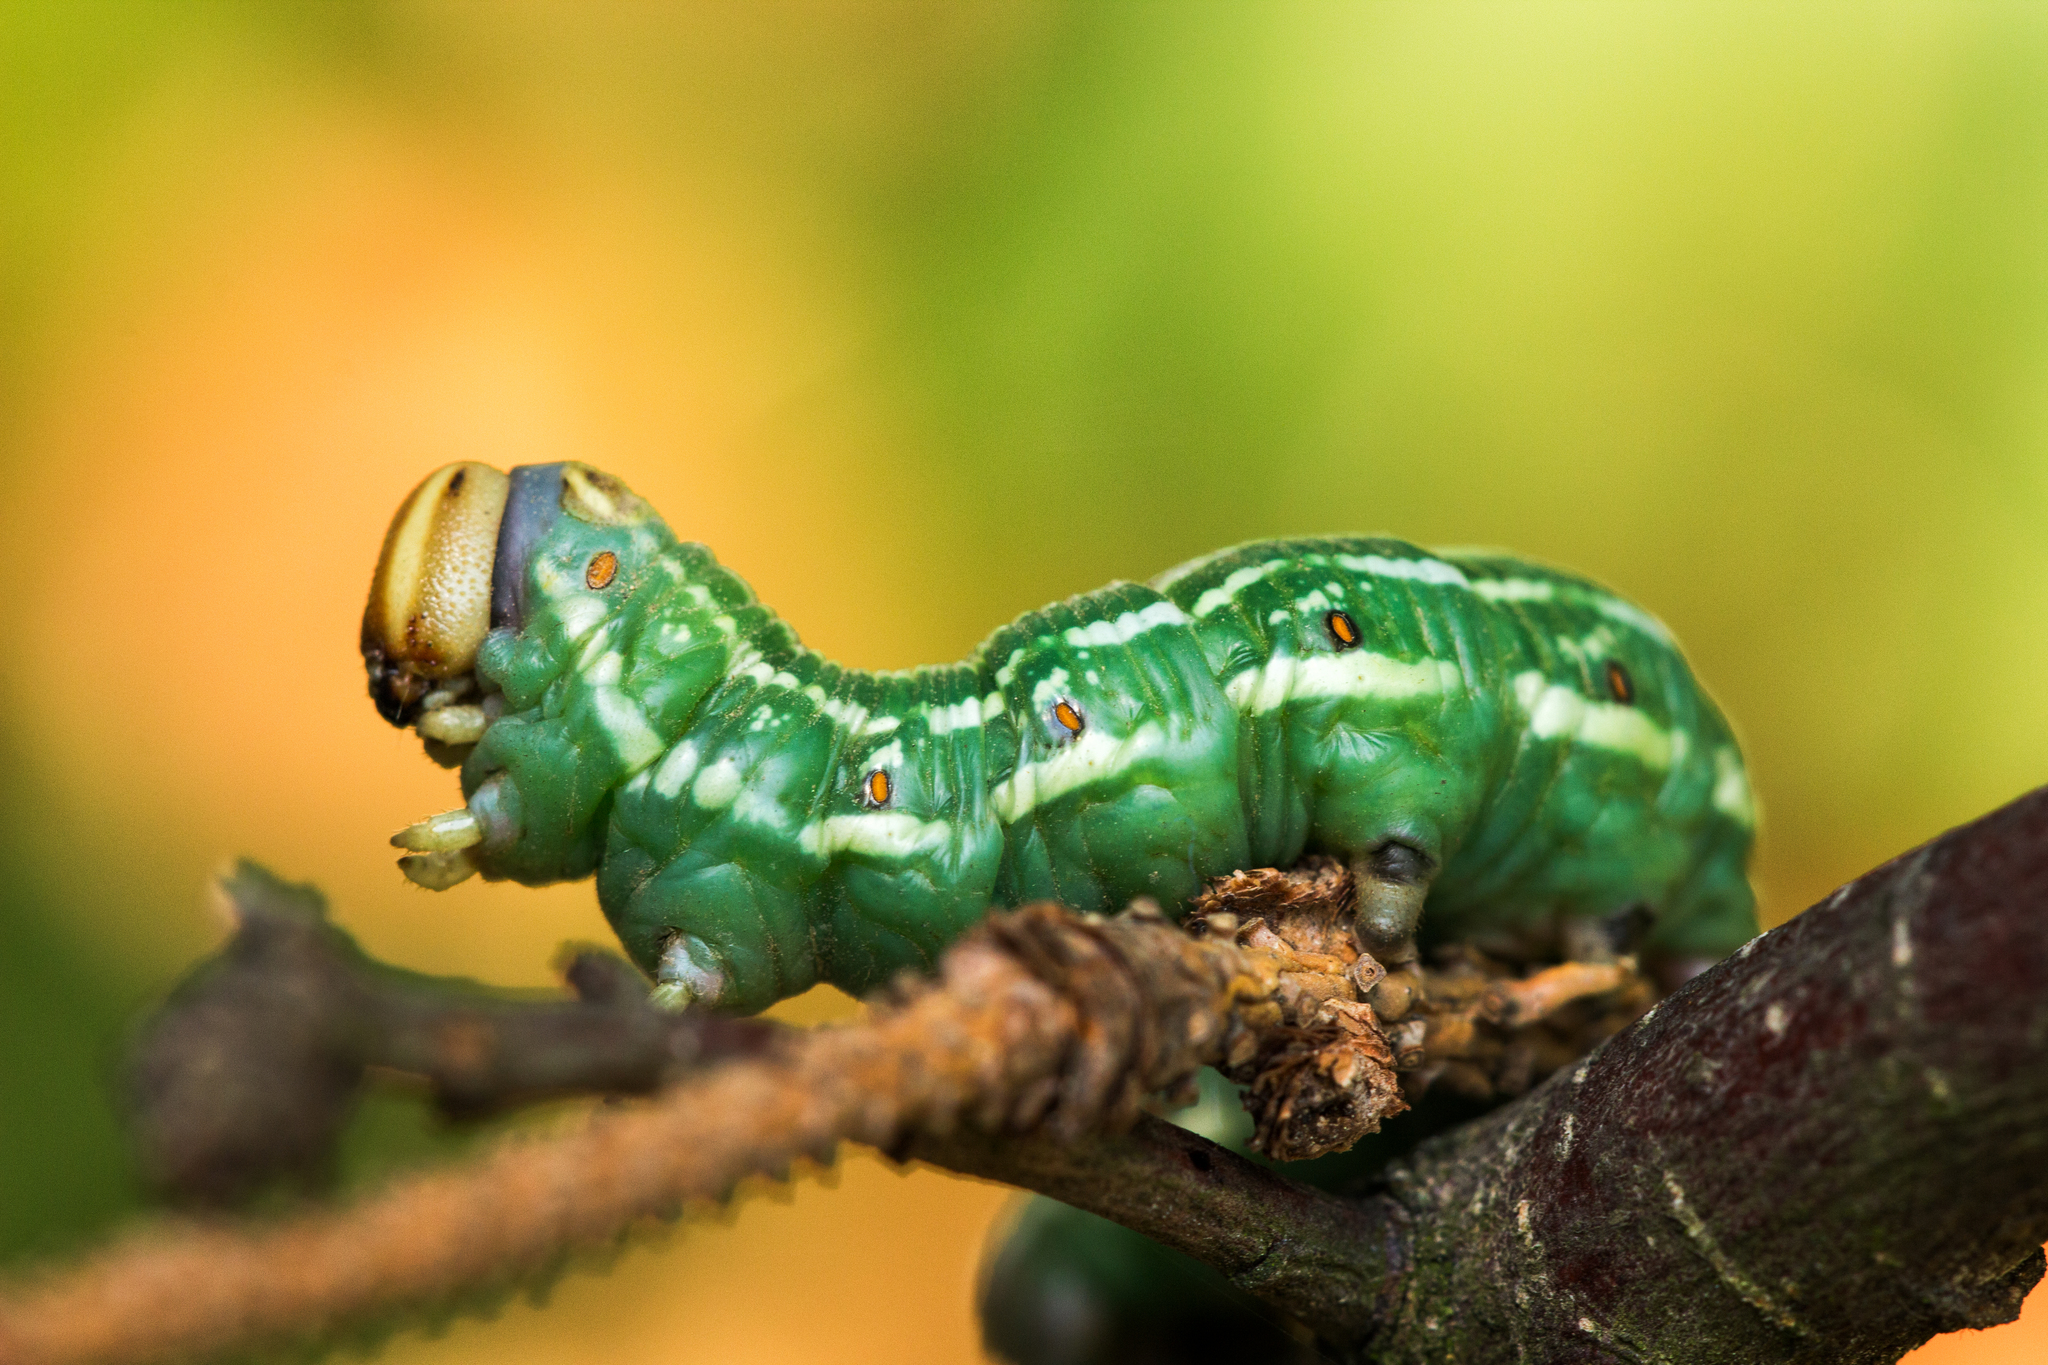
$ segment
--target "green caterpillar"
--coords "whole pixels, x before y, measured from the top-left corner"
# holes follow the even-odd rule
[[[1586,580],[1493,553],[1425,551],[1395,540],[1338,538],[1252,543],[1031,612],[994,633],[969,662],[888,674],[845,668],[815,654],[703,546],[681,541],[622,483],[576,463],[498,470],[466,463],[437,470],[404,503],[387,537],[365,619],[363,646],[379,710],[461,764],[466,806],[403,832],[407,875],[437,889],[475,873],[536,884],[596,874],[601,904],[626,947],[670,1000],[752,1011],[822,980],[861,993],[905,968],[923,968],[991,906],[1048,897],[1083,910],[1111,911],[1142,895],[1176,913],[1210,876],[1327,850],[1360,872],[1360,932],[1387,961],[1409,960],[1426,898],[1432,936],[1563,934],[1641,906],[1654,913],[1646,950],[1672,957],[1718,957],[1756,932],[1746,868],[1755,820],[1749,784],[1732,734],[1658,621]]]

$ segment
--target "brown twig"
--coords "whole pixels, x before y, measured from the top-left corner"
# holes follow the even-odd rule
[[[423,1079],[441,1109],[452,1117],[473,1117],[563,1094],[644,1094],[712,1060],[762,1054],[780,1031],[759,1021],[656,1010],[638,973],[614,955],[584,951],[565,967],[576,1000],[524,998],[449,979],[417,976],[370,961],[326,916],[325,898],[311,886],[287,883],[246,861],[222,879],[217,890],[237,928],[223,950],[189,974],[133,1041],[126,1078],[126,1099],[146,1180],[175,1197],[204,1204],[230,1204],[278,1176],[320,1177],[370,1068],[407,1073]]]
[[[1040,906],[996,916],[946,954],[938,981],[903,981],[894,999],[861,1024],[788,1035],[762,1057],[720,1064],[640,1107],[607,1114],[558,1139],[509,1143],[469,1167],[408,1180],[358,1205],[268,1225],[173,1223],[136,1236],[79,1267],[0,1297],[0,1361],[157,1361],[309,1335],[537,1275],[568,1252],[606,1246],[638,1224],[698,1201],[721,1200],[749,1173],[783,1177],[797,1158],[826,1159],[842,1138],[900,1152],[918,1134],[942,1140],[962,1131],[1042,1133],[1055,1142],[1130,1128],[1147,1096],[1184,1087],[1201,1064],[1253,1061],[1276,1035],[1291,1041],[1332,1027],[1304,1013],[1346,992],[1284,951],[1188,936],[1153,912],[1103,920]],[[1341,1110],[1359,1132],[1378,1123],[1370,1101],[1399,1106],[1398,1088],[1359,1063],[1314,1114],[1320,1130]],[[463,1045],[472,1072],[491,1055]]]

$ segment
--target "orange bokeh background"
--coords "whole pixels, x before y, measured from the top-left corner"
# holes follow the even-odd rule
[[[0,1039],[0,1228],[22,1249],[87,1238],[128,1206],[102,1087],[122,1018],[217,940],[206,877],[242,852],[326,888],[338,919],[377,957],[506,984],[547,984],[560,941],[609,939],[588,887],[411,889],[392,870],[386,835],[455,801],[454,781],[371,713],[354,647],[369,568],[398,499],[435,464],[583,459],[614,471],[743,574],[821,650],[870,667],[957,657],[1015,610],[1253,535],[1345,529],[1517,546],[1610,579],[1670,619],[1747,737],[1770,825],[1758,870],[1768,918],[1781,920],[1873,862],[2038,782],[2048,768],[2045,418],[2041,115],[2012,90],[2048,72],[2048,34],[2024,18],[1743,16],[1538,4],[1509,15],[1440,6],[1189,11],[778,2],[741,10],[411,4],[288,17],[229,6],[177,18],[111,10],[8,19],[7,340],[0,532],[16,551],[3,750],[18,769],[0,989],[25,1002],[38,981],[89,982]],[[394,1339],[389,1360],[971,1360],[973,1267],[1006,1191],[850,1154],[829,1180],[763,1193],[496,1318]],[[1935,1342],[1915,1361],[2026,1361],[2048,1355],[2048,1311]],[[28,1078],[33,1054],[79,1057],[64,1084]],[[781,1010],[810,1021],[854,1008],[822,991]]]

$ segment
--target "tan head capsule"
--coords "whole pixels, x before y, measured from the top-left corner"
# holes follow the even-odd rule
[[[397,725],[407,725],[417,718],[420,702],[438,685],[468,673],[490,624],[494,559],[509,488],[508,476],[489,466],[468,462],[447,465],[431,474],[402,504],[388,531],[377,566],[363,622],[361,642],[373,698],[381,714]]]

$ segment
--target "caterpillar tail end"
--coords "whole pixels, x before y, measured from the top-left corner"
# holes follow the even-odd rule
[[[469,849],[410,854],[398,860],[398,866],[407,879],[428,890],[439,891],[448,889],[474,876],[479,869]]]

